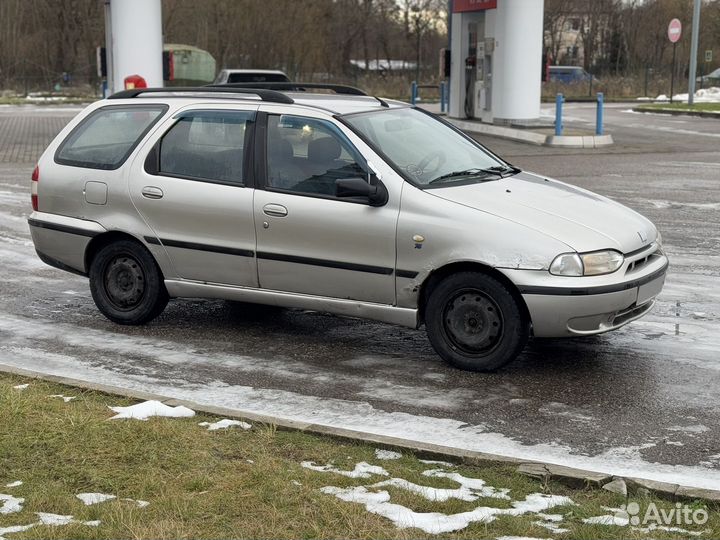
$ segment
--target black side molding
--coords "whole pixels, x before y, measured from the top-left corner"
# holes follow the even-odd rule
[[[547,287],[539,286],[518,286],[520,294],[536,295],[567,296],[583,296],[605,294],[623,291],[639,287],[660,277],[666,273],[669,263],[666,263],[662,268],[642,278],[625,282],[603,286],[580,288]]]
[[[402,278],[406,278],[413,279],[418,275],[418,271],[414,271],[404,270],[400,269],[396,270],[396,276]]]
[[[70,226],[61,225],[59,224],[41,221],[35,219],[29,218],[27,223],[32,227],[42,228],[81,236],[89,237],[92,238],[102,233],[82,229]]]
[[[144,238],[147,243],[155,245],[163,245],[167,247],[174,247],[186,249],[210,252],[233,255],[247,257],[254,257],[255,255],[254,251],[207,244],[194,243],[167,239],[161,239],[154,237],[145,236]]]
[[[258,252],[256,256],[260,259],[280,261],[316,266],[349,270],[384,275],[390,275],[394,272],[393,268],[383,267],[336,261],[303,257],[290,255],[264,252]]]

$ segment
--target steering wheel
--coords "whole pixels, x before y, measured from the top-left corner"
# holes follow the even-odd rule
[[[424,158],[415,166],[418,172],[418,176],[425,174],[431,174],[436,172],[446,162],[446,158],[445,154],[441,151],[434,151],[429,154]],[[426,170],[427,166],[436,161],[435,167],[429,170]]]

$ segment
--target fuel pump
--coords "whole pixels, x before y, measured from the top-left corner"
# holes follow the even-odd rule
[[[465,59],[465,96],[464,111],[466,118],[473,118],[475,110],[474,100],[476,77],[477,51],[477,23],[472,22],[468,24],[468,45],[467,56]]]
[[[476,61],[476,71],[474,93],[474,105],[473,116],[479,118],[483,116],[483,111],[491,110],[492,69],[492,54],[494,50],[494,38],[486,38],[477,42],[476,49],[477,58]]]

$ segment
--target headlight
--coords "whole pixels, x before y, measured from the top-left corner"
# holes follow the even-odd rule
[[[607,250],[582,254],[572,253],[561,254],[555,258],[551,265],[549,270],[551,274],[561,276],[589,276],[605,274],[614,272],[620,268],[624,261],[624,256],[619,252],[612,250]]]

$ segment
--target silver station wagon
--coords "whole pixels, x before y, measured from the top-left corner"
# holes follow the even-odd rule
[[[530,337],[572,337],[611,331],[649,312],[663,285],[668,264],[656,226],[641,215],[603,196],[514,167],[440,118],[406,104],[372,97],[350,87],[268,83],[217,87],[127,90],[93,104],[71,121],[44,152],[31,178],[33,211],[28,221],[39,257],[49,265],[88,277],[94,302],[106,317],[119,324],[144,324],[161,314],[170,298],[216,298],[328,312],[417,328],[424,324],[431,343],[441,357],[464,370],[491,371],[516,358]]]

